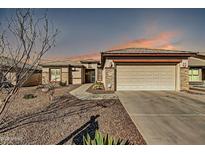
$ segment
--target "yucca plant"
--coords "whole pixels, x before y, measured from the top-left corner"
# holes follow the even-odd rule
[[[105,136],[103,136],[100,132],[96,130],[94,139],[91,138],[89,134],[86,134],[86,136],[83,136],[83,144],[86,145],[128,145],[131,143],[127,140],[128,141],[124,141],[121,139],[115,140],[114,138],[109,136],[108,134]]]

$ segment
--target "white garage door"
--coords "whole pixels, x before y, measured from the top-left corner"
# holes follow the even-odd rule
[[[117,74],[116,72],[117,80],[117,90],[175,90],[175,65],[117,65]]]

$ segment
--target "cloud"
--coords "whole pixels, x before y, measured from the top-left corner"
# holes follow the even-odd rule
[[[169,49],[176,49],[175,43],[173,43],[173,39],[177,37],[178,35],[178,33],[176,32],[163,32],[159,34],[149,38],[143,38],[130,41],[126,43],[120,44],[111,48],[111,50],[121,49],[126,48],[152,48]]]
[[[107,50],[114,50],[126,48],[151,48],[166,49],[171,50],[178,49],[179,45],[178,42],[174,42],[179,36],[180,33],[176,32],[162,32],[158,34],[148,38],[144,38],[132,40],[125,43],[120,44],[113,47]],[[92,52],[88,52],[84,54],[75,55],[71,56],[61,55],[63,56],[57,55],[51,56],[53,55],[48,56],[46,60],[68,60],[78,61],[79,60],[89,59],[100,60],[100,53],[99,51],[96,51]]]
[[[177,49],[176,46],[175,46],[171,44],[166,44],[160,47],[162,49],[172,50]]]

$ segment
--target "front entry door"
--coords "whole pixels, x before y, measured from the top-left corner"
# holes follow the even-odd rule
[[[85,82],[88,83],[94,83],[95,81],[95,70],[93,69],[86,69],[85,74]]]

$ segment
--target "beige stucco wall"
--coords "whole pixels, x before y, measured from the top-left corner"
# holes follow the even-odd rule
[[[67,86],[69,83],[69,67],[64,67],[62,68],[61,69],[61,81],[66,83]]]
[[[112,59],[106,59],[104,66],[104,68],[111,67],[111,66],[114,67],[114,63]]]
[[[80,84],[84,83],[84,79],[85,81],[84,76],[84,68],[78,68],[76,67],[74,72],[72,69],[71,73],[72,71],[72,80],[71,78],[72,82],[71,80],[72,84]]]
[[[202,69],[199,69],[199,80],[202,81]]]

